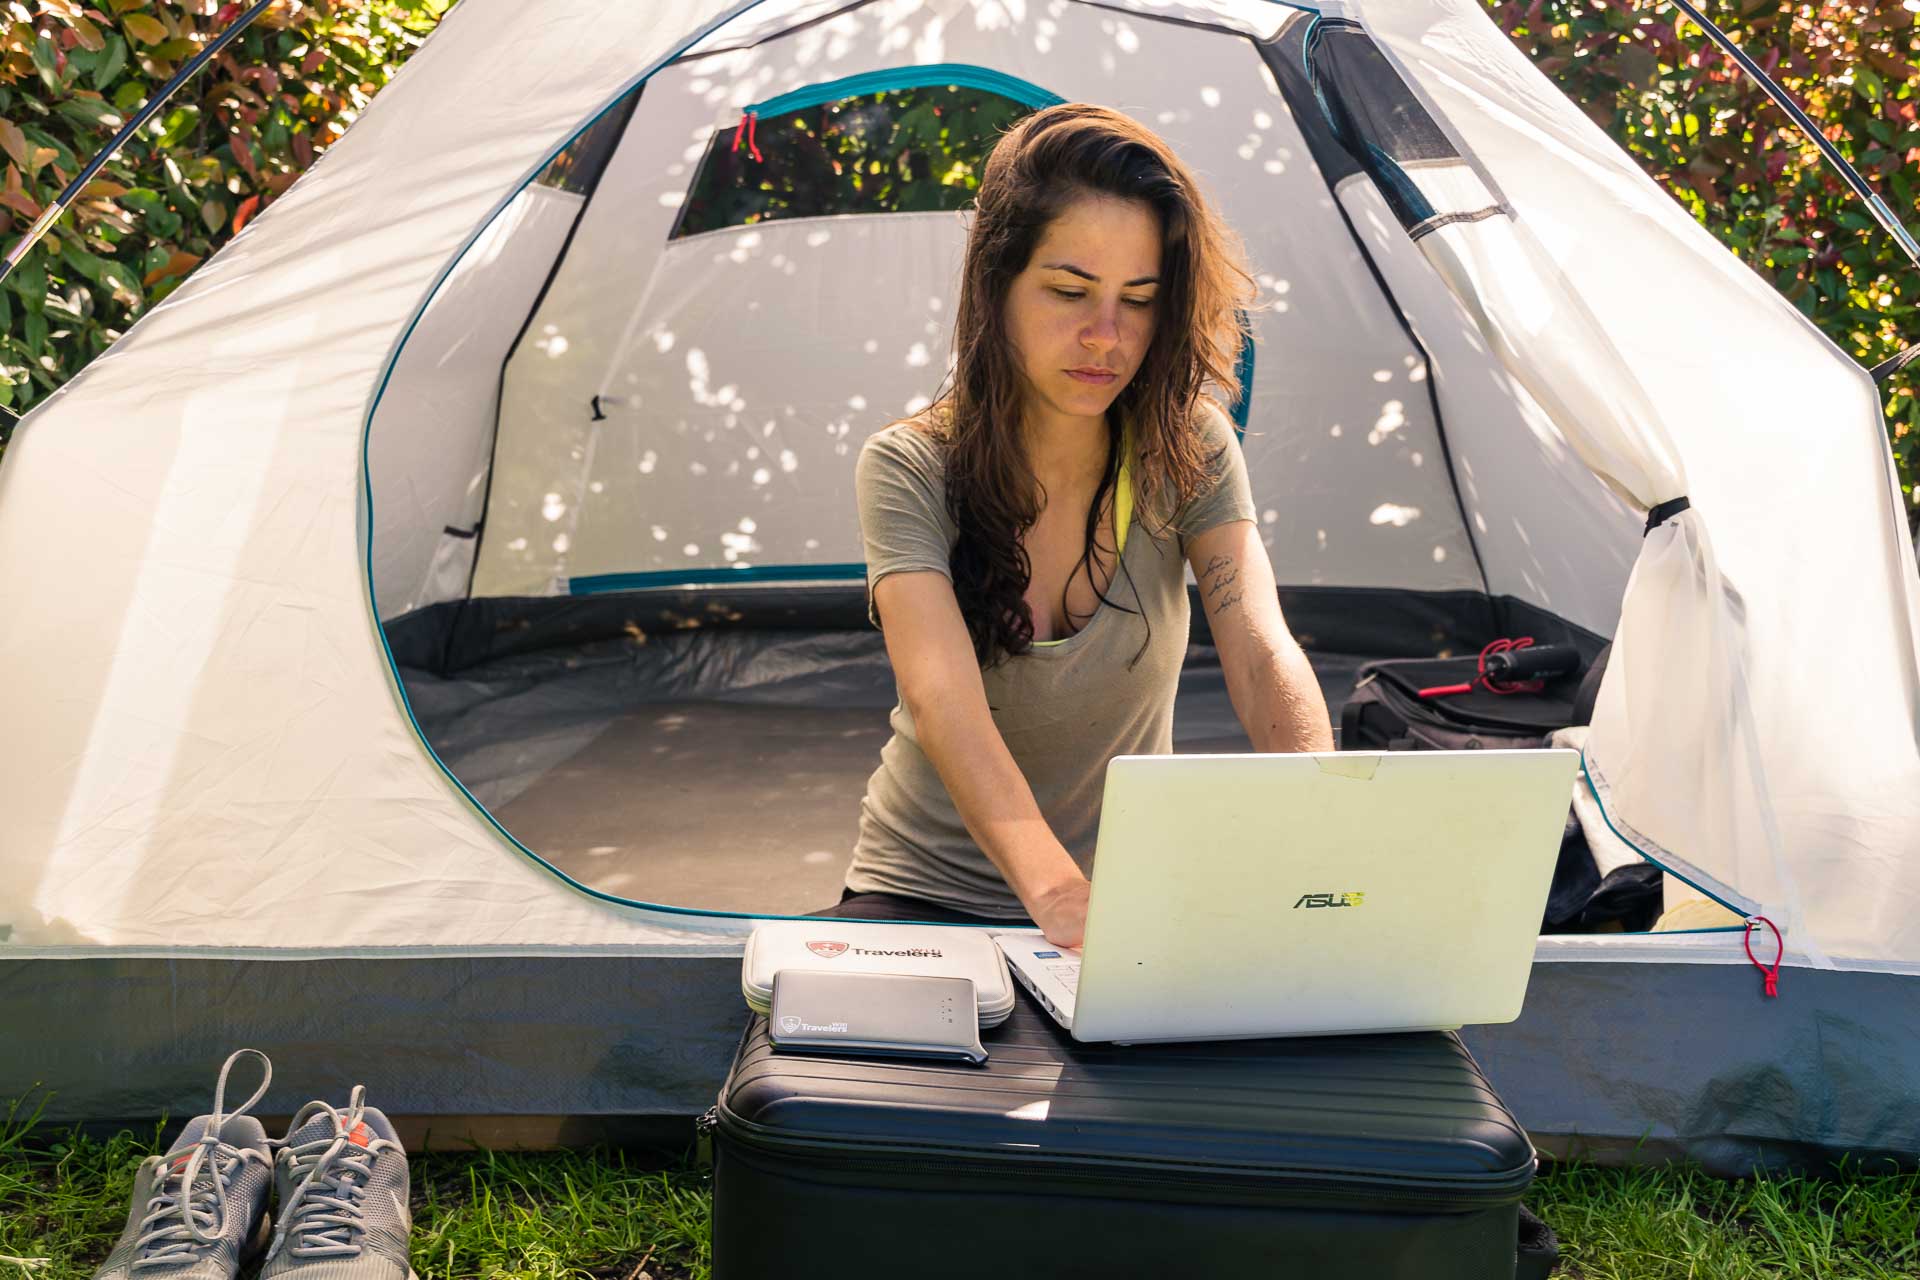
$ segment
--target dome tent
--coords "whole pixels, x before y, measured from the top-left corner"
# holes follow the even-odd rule
[[[805,218],[674,235],[699,157],[727,148],[746,107],[904,67],[981,68],[1003,89],[1109,103],[1157,128],[1198,171],[1248,245],[1274,307],[1259,314],[1244,443],[1289,619],[1337,684],[1340,656],[1427,652],[1517,632],[1613,650],[1586,756],[1608,832],[1733,907],[1779,921],[1789,942],[1781,999],[1765,1000],[1734,933],[1543,938],[1523,1019],[1468,1034],[1493,1080],[1541,1143],[1643,1139],[1729,1165],[1809,1148],[1915,1152],[1920,1035],[1920,828],[1916,577],[1871,380],[1683,213],[1536,72],[1472,2],[1282,6],[1260,0],[579,5],[571,27],[526,6],[466,0],[320,165],[19,429],[0,472],[0,652],[16,677],[0,693],[10,756],[0,774],[0,1019],[43,1028],[27,1054],[0,1057],[0,1094],[55,1081],[58,1116],[142,1116],[198,1098],[212,1044],[242,1038],[284,1055],[309,1090],[367,1080],[398,1113],[485,1115],[689,1114],[706,1106],[734,1040],[740,919],[665,896],[663,881],[602,886],[554,875],[495,822],[599,727],[549,715],[579,689],[799,716],[872,695],[874,636],[842,629],[859,591],[847,482],[857,438],[933,388],[962,224],[948,212]],[[647,824],[708,831],[713,854],[784,780],[759,768],[638,794]],[[531,708],[509,740],[478,724],[526,687]],[[594,182],[539,181],[565,155]]]

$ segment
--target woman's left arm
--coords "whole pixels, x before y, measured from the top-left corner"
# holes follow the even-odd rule
[[[1308,659],[1287,628],[1280,609],[1271,564],[1253,521],[1237,520],[1216,526],[1187,541],[1187,555],[1199,586],[1200,607],[1204,609],[1236,712],[1256,752],[1332,751],[1334,747],[1328,708]]]

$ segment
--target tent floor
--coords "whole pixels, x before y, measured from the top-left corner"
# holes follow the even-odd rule
[[[635,901],[722,911],[801,915],[835,903],[856,835],[859,802],[886,738],[895,689],[878,635],[778,633],[761,643],[709,634],[705,641],[669,647],[616,644],[500,660],[445,678],[410,669],[402,670],[415,715],[440,758],[519,842],[589,888]],[[1248,751],[1212,649],[1195,645],[1188,656],[1175,706],[1175,751]],[[1312,661],[1335,722],[1363,657],[1313,653]]]

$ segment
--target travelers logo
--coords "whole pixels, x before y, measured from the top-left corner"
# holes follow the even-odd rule
[[[849,1024],[843,1020],[837,1020],[825,1023],[811,1023],[798,1016],[786,1015],[780,1019],[780,1027],[783,1034],[793,1035],[798,1033],[846,1035],[849,1031]]]
[[[1311,908],[1334,908],[1363,905],[1364,893],[1355,891],[1342,893],[1311,893],[1302,895],[1294,905],[1294,909]]]
[[[836,941],[820,941],[805,943],[808,950],[823,958],[834,958],[844,953],[848,948],[849,943]]]

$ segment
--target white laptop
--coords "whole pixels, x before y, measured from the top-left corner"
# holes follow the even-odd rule
[[[1056,948],[1034,931],[1002,931],[995,935],[1018,978],[1078,1040],[1125,1042],[1444,1029],[1511,1021],[1520,1013],[1580,756],[1575,750],[1551,749],[1277,754],[1120,756],[1108,766],[1083,949]]]

